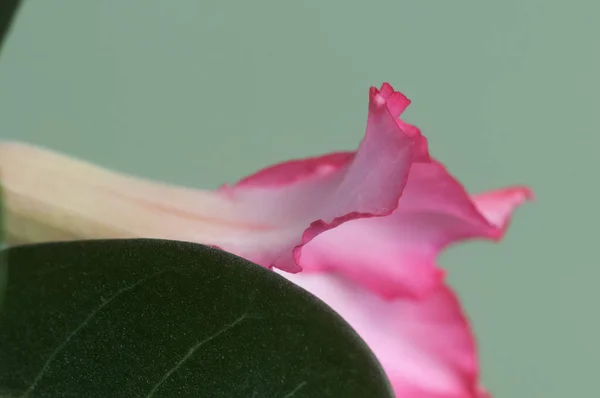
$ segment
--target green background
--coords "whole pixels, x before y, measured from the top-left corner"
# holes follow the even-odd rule
[[[595,2],[546,0],[462,1],[321,1],[130,0],[124,1],[28,0],[21,11],[0,61],[0,137],[44,145],[129,173],[196,187],[212,188],[279,160],[355,148],[364,131],[369,86],[388,81],[414,100],[406,118],[420,127],[430,140],[432,151],[474,192],[516,183],[531,184],[538,200],[520,210],[503,244],[474,243],[450,249],[441,259],[463,299],[479,337],[485,384],[499,397],[558,398],[595,395],[600,364],[600,323],[597,288],[598,178],[593,166],[597,158],[599,120],[594,114],[600,102],[600,57],[597,43],[600,33]]]

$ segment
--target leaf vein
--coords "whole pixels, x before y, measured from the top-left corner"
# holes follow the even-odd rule
[[[222,334],[230,330],[237,325],[247,318],[247,311],[245,313],[232,322],[226,325],[225,327],[206,338],[194,344],[180,360],[170,369],[166,372],[163,376],[153,387],[148,394],[146,398],[152,398],[164,382],[168,380],[188,359],[194,355],[197,350],[205,344],[216,338]]]
[[[34,379],[32,383],[22,394],[19,398],[25,398],[34,390],[39,382],[46,373],[55,359],[65,348],[78,333],[87,326],[92,319],[104,308],[121,295],[134,289],[151,279],[154,278],[167,271],[169,269],[166,269],[144,277],[132,284],[117,291],[107,299],[102,301],[97,307],[93,309],[90,313],[65,339],[60,345],[55,348],[46,361],[39,372]]]
[[[294,389],[283,397],[284,398],[290,398],[292,397],[299,391],[307,385],[307,381],[303,381],[297,385]]]

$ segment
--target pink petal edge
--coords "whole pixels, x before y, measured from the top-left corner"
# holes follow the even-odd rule
[[[380,91],[373,87],[370,90],[369,111],[366,133],[356,152],[343,152],[305,159],[286,162],[269,167],[243,179],[233,186],[223,186],[217,191],[222,197],[236,204],[240,218],[255,223],[271,222],[273,233],[268,239],[276,249],[269,252],[256,253],[255,246],[246,247],[233,244],[223,246],[228,250],[268,267],[274,267],[291,272],[297,272],[302,269],[292,256],[294,247],[303,245],[318,233],[313,225],[327,225],[328,229],[354,219],[387,216],[396,209],[412,164],[416,162],[429,162],[427,142],[418,129],[397,118],[409,103],[408,99],[385,82]]]
[[[431,158],[428,152],[426,139],[417,128],[398,118],[411,102],[385,82],[380,89],[370,88],[369,114],[365,137],[355,153],[347,152],[282,163],[262,170],[242,180],[232,187],[225,186],[220,192],[235,201],[251,203],[251,212],[263,207],[272,213],[282,208],[280,219],[293,215],[296,219],[282,221],[283,229],[292,224],[303,231],[298,242],[293,244],[295,233],[290,230],[286,243],[278,245],[282,250],[258,257],[245,256],[261,264],[291,272],[316,272],[335,271],[389,299],[404,295],[417,297],[427,294],[444,280],[445,273],[435,263],[438,253],[449,244],[472,238],[499,240],[509,224],[511,211],[533,195],[527,187],[516,187],[470,196],[441,163]],[[271,206],[264,203],[278,202]]]

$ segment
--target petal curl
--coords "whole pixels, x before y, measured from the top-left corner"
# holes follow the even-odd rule
[[[409,104],[408,99],[385,83],[380,89],[371,88],[366,133],[356,153],[340,153],[284,163],[270,167],[243,179],[237,185],[220,188],[219,193],[226,199],[236,204],[239,219],[245,219],[252,223],[268,223],[273,231],[257,234],[255,239],[248,236],[230,240],[223,248],[262,264],[292,272],[298,272],[302,266],[292,254],[292,249],[307,242],[323,231],[314,225],[339,226],[351,220],[386,216],[395,211],[406,182],[411,166],[416,163],[429,161],[427,142],[417,128],[402,121],[398,117]]]
[[[279,272],[284,277],[307,290],[325,302],[343,317],[357,332],[374,352],[385,370],[398,397],[425,398],[478,398],[482,392],[478,384],[479,371],[475,341],[467,320],[454,293],[444,284],[440,285],[426,298],[419,300],[400,298],[392,300],[386,300],[337,273],[310,274],[306,273],[290,274]]]

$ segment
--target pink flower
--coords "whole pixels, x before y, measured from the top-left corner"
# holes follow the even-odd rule
[[[345,318],[365,340],[382,363],[398,396],[414,398],[473,398],[487,396],[479,386],[479,372],[475,340],[457,299],[444,280],[444,272],[435,264],[438,253],[448,245],[468,239],[479,238],[497,240],[502,237],[514,209],[533,195],[526,187],[513,187],[472,196],[429,154],[426,139],[416,127],[402,121],[399,116],[411,102],[387,83],[379,89],[371,88],[366,134],[357,151],[286,162],[262,170],[233,185],[211,192],[169,186],[121,175],[47,151],[20,144],[9,143],[0,145],[0,169],[6,196],[8,235],[13,242],[85,238],[151,237],[192,241],[216,246],[270,268],[319,297]]]

